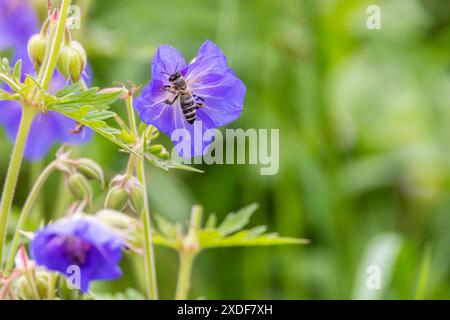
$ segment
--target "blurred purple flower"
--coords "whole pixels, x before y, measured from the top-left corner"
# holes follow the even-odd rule
[[[13,49],[13,55],[11,60],[12,64],[21,59],[23,65],[22,69],[23,75],[34,73],[33,65],[28,57],[27,48],[28,38],[39,31],[37,17],[31,6],[27,0],[0,0],[0,50]],[[46,113],[38,114],[35,119],[30,130],[25,149],[25,156],[28,160],[35,161],[41,160],[48,152],[54,144],[66,143],[81,144],[87,142],[92,135],[92,131],[84,127],[79,134],[69,132],[76,127],[76,121],[55,112],[50,111]],[[20,104],[14,101],[0,101],[0,124],[5,127],[8,137],[12,141],[14,141],[19,127],[22,112]],[[66,82],[60,74],[55,72],[49,91],[54,93],[61,89],[65,86]],[[0,86],[6,90],[10,89],[5,85]],[[89,76],[85,76],[85,80],[89,83]],[[88,75],[91,70],[87,70]]]
[[[27,0],[0,0],[0,51],[13,48],[20,46],[26,47],[27,41],[38,29],[38,18]]]
[[[180,156],[187,158],[204,154],[214,139],[211,135],[205,142],[202,137],[205,131],[226,125],[238,118],[243,110],[243,104],[246,91],[245,85],[234,73],[227,63],[227,59],[221,50],[212,42],[208,40],[201,46],[194,61],[187,65],[180,52],[171,46],[163,45],[159,47],[152,62],[152,80],[135,100],[134,105],[143,122],[153,125],[171,137]],[[163,89],[171,84],[169,78],[176,70],[180,72],[182,76],[187,82],[187,88],[203,106],[196,110],[196,119],[193,124],[189,123],[184,116],[180,103],[180,97],[172,104],[167,103],[176,97],[176,93]],[[174,132],[178,129],[185,129],[189,134],[180,141]]]
[[[80,273],[79,283],[81,292],[88,292],[90,281],[101,280],[110,280],[115,279],[121,276],[122,272],[118,265],[122,257],[122,249],[125,245],[124,240],[103,224],[90,217],[77,215],[64,218],[36,232],[35,236],[30,245],[31,256],[38,265],[44,266],[50,270],[59,272],[67,276],[72,276],[72,269],[68,267],[78,266]]]

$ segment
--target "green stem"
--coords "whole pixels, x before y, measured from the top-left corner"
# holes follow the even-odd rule
[[[41,85],[45,89],[47,89],[49,85],[53,75],[54,70],[56,66],[61,46],[64,36],[71,0],[63,0],[60,8],[58,21],[52,40],[50,50],[46,55],[43,67],[41,68],[42,72],[39,73],[38,79]]]
[[[36,283],[36,277],[35,279],[34,269],[29,269],[25,271],[25,275],[30,289],[33,295],[35,300],[39,300],[40,298]]]
[[[184,300],[188,299],[188,296],[191,285],[191,278],[193,266],[196,257],[200,250],[200,246],[198,236],[198,232],[201,227],[203,208],[196,204],[192,209],[190,221],[189,233],[183,241],[179,251],[179,258],[180,262],[175,299],[178,300]]]
[[[136,157],[134,156],[130,156],[128,161],[126,170],[125,175],[127,178],[131,178],[133,175],[133,173],[135,165]]]
[[[36,182],[39,178],[42,172],[45,168],[44,164],[45,165],[44,161],[39,161],[31,163],[31,176],[30,174],[31,179],[30,182],[33,183],[29,186],[33,187]],[[40,221],[43,219],[44,203],[44,197],[39,197],[41,198],[36,199],[34,203],[32,216],[33,214],[34,221]]]
[[[12,79],[9,77],[5,75],[0,73],[0,81],[3,82],[4,82],[9,85],[11,89],[15,92],[17,92],[21,90],[20,86]]]
[[[5,270],[7,271],[12,269],[14,265],[14,261],[17,250],[19,246],[20,236],[20,231],[24,229],[28,216],[44,184],[48,178],[55,169],[57,164],[53,160],[42,172],[36,181],[33,187],[28,196],[20,214],[16,229],[13,238],[8,259]]]
[[[0,205],[0,266],[2,263],[4,245],[6,240],[6,231],[8,219],[10,212],[15,189],[17,182],[23,157],[23,154],[27,138],[35,113],[34,109],[30,106],[24,105],[22,108],[22,116],[15,143],[13,149],[2,194]]]
[[[135,155],[131,154],[129,162],[133,163],[136,159],[136,166],[137,175],[143,189],[144,201],[144,208],[142,213],[144,240],[144,257],[145,277],[147,297],[152,300],[158,299],[157,280],[152,237],[151,220],[148,197],[147,190],[144,159],[137,159]],[[127,110],[131,129],[137,140],[138,138],[138,133],[134,110],[132,104],[132,96],[130,95],[125,99],[126,101]],[[140,148],[143,152],[143,145],[146,141],[140,141]]]
[[[195,253],[187,252],[180,252],[179,255],[180,263],[178,276],[176,293],[175,300],[184,300],[188,299],[188,295],[191,285],[191,277],[193,265],[196,255]]]
[[[55,295],[57,278],[58,277],[57,273],[53,272],[51,272],[49,276],[48,286],[47,293],[47,300],[53,300],[53,299]]]

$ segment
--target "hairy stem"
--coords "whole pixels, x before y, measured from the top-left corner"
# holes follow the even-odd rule
[[[175,298],[177,300],[184,300],[188,299],[188,296],[191,285],[191,277],[193,265],[195,258],[196,254],[189,252],[179,252],[179,259],[180,263],[178,275],[177,286]]]
[[[198,236],[198,232],[201,227],[202,215],[203,210],[201,206],[197,205],[192,207],[189,232],[185,239],[183,240],[181,248],[179,250],[179,261],[180,261],[175,299],[178,300],[184,300],[188,299],[189,292],[191,285],[191,280],[193,265],[196,257],[200,250],[200,246]]]
[[[51,42],[50,51],[46,54],[44,63],[38,76],[38,80],[43,88],[47,89],[49,85],[53,75],[54,70],[56,66],[62,42],[64,37],[65,31],[71,0],[62,0],[57,25]]]
[[[28,196],[20,214],[16,229],[15,230],[5,270],[8,271],[12,269],[14,265],[14,260],[17,250],[19,246],[20,236],[20,231],[24,229],[28,216],[44,184],[56,167],[56,162],[52,161],[42,172],[36,181],[31,191]]]
[[[142,213],[142,217],[144,232],[144,257],[145,277],[147,298],[153,300],[158,298],[157,282],[153,243],[152,239],[151,220],[148,197],[147,190],[145,171],[144,159],[136,159],[135,155],[131,154],[130,157],[129,163],[136,161],[136,167],[137,175],[143,189],[144,201],[144,208]],[[126,103],[130,127],[136,138],[138,138],[138,133],[134,110],[132,104],[132,96],[130,95],[125,99]],[[146,141],[140,141],[140,148],[143,152],[143,144]]]
[[[20,91],[21,88],[20,87],[14,80],[9,77],[5,75],[0,73],[0,80],[1,82],[5,82],[14,92],[16,92]]]
[[[13,149],[2,194],[0,205],[0,266],[2,262],[4,245],[6,240],[6,230],[8,219],[10,212],[15,189],[17,182],[23,157],[23,154],[27,138],[35,113],[34,109],[30,106],[24,105],[22,108],[22,116],[15,143]]]
[[[53,300],[53,299],[55,295],[57,278],[58,277],[57,273],[53,272],[51,272],[49,276],[47,294],[47,300]]]

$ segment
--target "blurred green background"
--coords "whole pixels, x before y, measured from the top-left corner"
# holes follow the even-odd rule
[[[94,85],[109,86],[128,80],[145,85],[150,79],[150,63],[158,44],[169,44],[178,48],[189,61],[204,41],[209,38],[219,45],[227,55],[231,66],[248,87],[244,111],[240,119],[228,127],[241,128],[280,128],[280,170],[276,176],[260,176],[258,166],[244,165],[199,166],[206,173],[166,172],[149,166],[151,211],[177,221],[187,221],[192,204],[203,204],[207,212],[215,212],[219,217],[255,201],[261,205],[251,225],[265,224],[282,235],[312,239],[311,245],[271,248],[225,249],[203,252],[197,261],[191,297],[235,299],[338,299],[361,298],[409,299],[417,297],[450,299],[450,125],[450,2],[446,0],[208,0],[186,1],[111,0],[78,2],[85,10],[81,29],[76,36],[87,48],[94,75]],[[92,157],[103,165],[109,178],[125,167],[126,155],[118,154],[115,145],[96,136],[86,147],[77,149],[78,154]],[[162,298],[172,298],[176,280],[177,255],[165,249],[157,249],[157,268]],[[127,258],[122,265],[126,275],[118,281],[95,285],[98,291],[123,291],[130,286],[143,290],[141,260]],[[22,204],[38,166],[27,164],[20,180],[16,205]],[[41,205],[48,217],[53,214],[59,178],[52,177]],[[382,30],[368,30],[366,8],[373,3],[381,7]],[[368,277],[367,268],[374,264],[380,267],[382,283],[381,290],[369,290],[366,285]],[[2,129],[0,166],[3,180],[10,149]],[[417,286],[421,271],[425,289],[418,293]],[[45,1],[35,1],[41,9],[45,9]],[[118,103],[116,110],[124,108]]]

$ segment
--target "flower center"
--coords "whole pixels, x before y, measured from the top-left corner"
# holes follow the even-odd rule
[[[70,258],[73,264],[80,265],[84,264],[86,260],[86,256],[88,252],[91,249],[92,245],[79,238],[75,236],[70,236],[66,238],[65,243],[65,251],[66,253]]]

